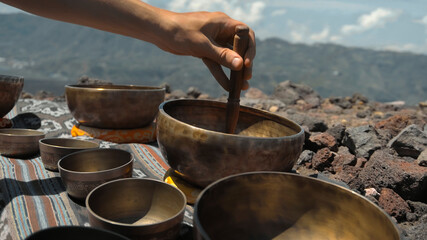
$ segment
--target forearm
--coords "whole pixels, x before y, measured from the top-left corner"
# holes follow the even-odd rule
[[[171,12],[151,6],[139,0],[36,0],[0,0],[5,3],[31,13],[48,18],[57,20],[86,26],[102,30],[135,38],[153,43],[155,43],[167,33],[169,27],[167,17]]]

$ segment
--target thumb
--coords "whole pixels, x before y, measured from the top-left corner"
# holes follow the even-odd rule
[[[213,50],[213,56],[211,59],[215,61],[221,65],[232,70],[237,71],[241,70],[243,66],[243,60],[241,56],[237,53],[234,51],[230,49],[216,46],[214,46],[212,50]]]

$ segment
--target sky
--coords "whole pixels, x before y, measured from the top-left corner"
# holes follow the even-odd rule
[[[359,0],[355,1],[347,0],[143,0],[152,5],[178,12],[199,11],[221,11],[236,19],[244,22],[254,29],[257,38],[262,39],[276,37],[295,43],[313,44],[318,43],[333,43],[347,46],[368,48],[380,50],[405,51],[422,54],[427,54],[427,2],[423,0]],[[10,13],[18,10],[0,3],[0,13]]]

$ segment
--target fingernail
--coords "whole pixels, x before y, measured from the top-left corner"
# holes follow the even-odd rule
[[[235,70],[236,69],[240,67],[240,59],[238,58],[234,58],[232,61],[232,66]]]

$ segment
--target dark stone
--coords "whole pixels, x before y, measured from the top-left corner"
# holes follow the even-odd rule
[[[290,120],[294,121],[298,124],[300,125],[304,125],[308,127],[310,131],[315,132],[323,132],[327,130],[328,128],[324,121],[320,119],[313,117],[309,116],[305,114],[297,113],[295,113],[287,116]]]
[[[380,196],[378,202],[379,202],[379,206],[386,211],[389,215],[393,217],[399,222],[401,222],[406,219],[406,214],[411,212],[411,210],[405,200],[403,199],[396,193],[391,189],[387,188],[383,188],[380,193]]]
[[[354,93],[351,98],[350,101],[350,102],[355,103],[359,103],[357,102],[364,103],[368,103],[369,99],[368,101],[368,98],[359,93]]]
[[[375,127],[377,130],[382,129],[380,130],[385,130],[393,137],[394,137],[401,131],[410,124],[411,121],[409,117],[405,115],[398,114],[388,118],[375,124]]]
[[[422,202],[418,202],[407,200],[409,201],[406,201],[411,210],[411,211],[414,215],[416,219],[414,220],[417,220],[421,218],[422,216],[427,214],[427,204]]]
[[[77,85],[112,85],[113,83],[111,81],[99,79],[93,78],[87,77],[89,76],[81,76],[77,81]]]
[[[177,89],[179,90],[173,90],[170,94],[170,98],[173,99],[183,99],[187,97],[187,95],[184,91]]]
[[[284,103],[288,105],[293,105],[299,100],[303,100],[309,104],[312,104],[312,107],[318,107],[320,104],[320,96],[310,87],[306,85],[302,84],[295,84],[288,80],[277,85],[274,91],[273,96],[277,98]]]
[[[317,170],[322,171],[323,171],[331,167],[331,163],[333,160],[333,154],[329,148],[323,148],[318,151],[315,154],[312,159],[312,167]]]
[[[168,83],[164,83],[159,86],[160,87],[166,88],[165,89],[165,93],[171,93],[171,88],[169,84]]]
[[[336,139],[331,135],[327,133],[315,133],[310,136],[308,140],[309,140],[310,145],[313,145],[316,149],[314,150],[320,149],[326,147],[335,152],[338,150],[338,147]]]
[[[354,154],[358,157],[363,157],[369,159],[370,155],[376,150],[382,148],[381,142],[378,138],[374,128],[368,124],[363,126],[355,127],[346,129],[343,139],[342,144],[346,146],[350,149],[350,152]]]
[[[369,114],[369,112],[365,111],[358,111],[356,114],[357,117],[360,118],[366,118]]]
[[[334,160],[332,161],[332,165],[335,172],[339,172],[342,171],[344,166],[355,166],[357,161],[356,157],[352,154],[349,152],[348,148],[344,146],[340,146],[337,153],[334,157]]]
[[[333,179],[322,173],[316,173],[318,174],[313,174],[309,176],[311,177],[328,182],[345,188],[350,189],[351,189],[346,183],[337,179]]]
[[[326,134],[327,133],[333,136],[336,140],[338,144],[340,144],[344,135],[346,128],[343,124],[336,124],[338,125],[334,125],[330,128],[326,130]]]
[[[349,98],[336,97],[332,97],[330,98],[329,99],[330,103],[334,104],[344,109],[348,109],[352,108],[353,104],[351,103]]]
[[[402,234],[404,238],[403,240],[422,240],[427,239],[427,214],[423,216],[417,221],[415,222],[406,222],[398,225],[402,232]]]
[[[254,87],[250,87],[246,92],[245,90],[245,95],[244,93],[245,98],[254,99],[265,99],[269,97],[263,92],[259,89]]]
[[[399,157],[391,154],[385,150],[379,150],[374,152],[374,153],[359,174],[357,179],[350,184],[350,186],[361,189],[371,188],[372,187],[376,189],[388,188],[392,189],[404,199],[407,200],[427,202],[427,171],[425,167],[418,166],[415,162],[411,163],[406,161]]]
[[[189,96],[189,97],[197,99],[201,94],[201,90],[200,92],[196,87],[190,87],[187,91],[187,96]]]
[[[409,156],[415,158],[417,158],[423,150],[427,148],[427,132],[423,131],[418,125],[412,124],[407,127],[400,132],[397,136],[390,140],[387,146],[395,149],[398,154],[402,156]]]
[[[286,105],[284,103],[277,99],[259,99],[245,98],[241,98],[240,100],[240,104],[243,105],[251,107],[253,107],[269,111],[272,106],[276,106],[277,108],[277,110],[284,109],[286,108]]]
[[[353,190],[357,191],[361,191],[361,187],[356,187],[362,185],[357,183],[357,178],[362,168],[358,168],[354,166],[344,165],[336,174],[331,176],[331,178],[345,183],[350,186]]]

